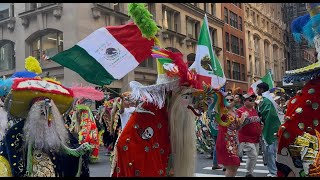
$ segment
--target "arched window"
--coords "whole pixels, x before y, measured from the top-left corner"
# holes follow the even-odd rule
[[[11,70],[15,68],[15,55],[14,46],[14,42],[7,40],[0,40],[0,71],[9,70]]]
[[[31,50],[31,55],[33,56],[41,62],[40,60],[46,60],[51,57],[64,50],[63,49],[63,33],[59,31],[55,30],[51,30],[51,31],[46,30],[44,31],[36,32],[34,36],[29,41],[30,46]]]

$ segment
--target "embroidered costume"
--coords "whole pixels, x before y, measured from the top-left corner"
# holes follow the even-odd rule
[[[317,52],[318,52],[318,62],[297,70],[286,71],[284,78],[284,82],[304,81],[308,81],[301,91],[300,89],[295,96],[289,100],[288,107],[285,116],[285,122],[280,127],[277,134],[279,140],[277,160],[278,177],[320,177],[320,155],[319,151],[320,135],[320,128],[319,124],[320,112],[319,106],[320,88],[319,67],[320,67],[319,55],[320,51],[319,44],[319,26],[320,18],[319,11],[320,3],[308,3],[308,9],[309,13],[294,20],[291,25],[295,38],[300,43],[302,35],[309,43],[309,45],[314,44]]]

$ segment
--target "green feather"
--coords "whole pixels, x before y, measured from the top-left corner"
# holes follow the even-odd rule
[[[143,3],[129,3],[128,6],[128,15],[131,16],[134,22],[139,28],[143,36],[147,38],[147,39],[151,39],[155,37],[155,36],[159,30],[156,23],[152,18],[153,17],[152,15],[145,6],[145,4]]]

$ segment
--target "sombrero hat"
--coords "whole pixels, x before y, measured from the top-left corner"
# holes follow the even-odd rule
[[[13,116],[21,118],[26,118],[31,106],[34,99],[43,97],[45,98],[52,99],[55,103],[60,113],[65,113],[69,109],[73,102],[73,93],[71,89],[67,88],[60,84],[47,80],[43,80],[39,78],[18,78],[14,79],[11,91],[8,95],[5,102],[7,111]]]

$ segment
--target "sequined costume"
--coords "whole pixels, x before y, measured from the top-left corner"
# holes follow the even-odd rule
[[[240,160],[238,154],[238,134],[237,129],[239,129],[240,128],[240,124],[236,117],[234,117],[228,114],[226,119],[230,118],[234,119],[231,124],[227,127],[226,127],[219,125],[219,129],[218,133],[216,149],[217,157],[218,164],[222,164],[225,166],[240,166]]]
[[[302,68],[286,71],[284,77],[284,82],[288,83],[305,81],[306,83],[301,90],[297,91],[296,95],[289,100],[283,124],[280,127],[276,135],[279,142],[276,163],[278,171],[277,174],[280,177],[320,177],[320,155],[319,151],[320,139],[320,128],[319,124],[320,114],[319,102],[320,92],[320,80],[319,76],[320,58],[320,31],[319,27],[320,17],[320,3],[307,3],[308,13],[293,20],[291,24],[291,29],[294,37],[297,42],[300,43],[303,37],[310,45],[314,45],[317,53],[317,62]]]
[[[205,113],[201,116],[196,118],[196,127],[197,145],[197,149],[199,152],[206,153],[212,153],[213,149],[214,143],[210,127],[212,123],[209,122],[209,117],[208,119],[206,113]]]
[[[99,157],[99,149],[100,145],[99,138],[98,129],[92,113],[92,112],[88,106],[80,104],[76,105],[75,104],[76,112],[73,112],[72,122],[73,122],[71,126],[70,127],[71,132],[74,132],[78,134],[79,142],[80,144],[89,143],[92,147],[93,145],[93,149],[90,156],[90,161],[93,162],[97,161]],[[77,127],[74,126],[79,126]]]
[[[168,169],[170,150],[169,129],[168,124],[167,113],[165,108],[158,110],[156,106],[151,104],[143,104],[143,108],[151,112],[155,113],[155,115],[143,113],[134,112],[127,125],[130,129],[126,127],[122,132],[117,142],[116,151],[118,160],[115,166],[115,172],[113,173],[113,177],[120,177],[127,176],[132,177],[136,176],[141,177],[168,176],[170,169]],[[142,163],[141,159],[147,160]]]

